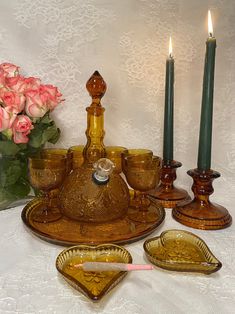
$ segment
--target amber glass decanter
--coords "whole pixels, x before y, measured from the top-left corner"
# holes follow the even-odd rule
[[[87,143],[83,151],[84,162],[82,166],[74,169],[65,180],[60,194],[61,208],[62,213],[67,217],[71,219],[83,222],[101,223],[114,220],[123,217],[127,214],[129,202],[129,191],[126,183],[117,172],[113,171],[113,163],[109,160],[105,158],[105,147],[103,143],[104,133],[104,109],[101,104],[101,99],[105,93],[107,85],[97,70],[96,70],[86,84],[87,89],[92,99],[91,105],[86,108],[87,112],[87,129],[86,131]]]

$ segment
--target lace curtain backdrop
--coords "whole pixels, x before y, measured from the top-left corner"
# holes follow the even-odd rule
[[[207,10],[211,9],[215,36],[217,40],[214,100],[212,163],[212,168],[221,173],[221,177],[213,182],[215,192],[211,199],[227,208],[235,218],[235,210],[232,206],[235,202],[235,120],[235,0],[7,0],[0,3],[0,61],[14,63],[22,67],[22,75],[40,77],[45,84],[50,83],[58,87],[64,96],[65,102],[56,108],[53,117],[63,133],[56,147],[67,147],[85,143],[86,115],[85,109],[91,101],[85,86],[88,79],[95,70],[99,71],[107,83],[108,88],[102,102],[105,109],[105,145],[120,145],[130,148],[150,148],[157,155],[162,156],[165,70],[169,39],[172,35],[175,73],[174,158],[184,164],[177,172],[177,184],[191,193],[192,179],[185,173],[189,169],[196,168],[199,132],[205,47],[207,33]],[[221,271],[211,276],[171,273],[158,269],[154,273],[142,274],[130,274],[127,280],[100,304],[91,304],[85,297],[66,285],[58,276],[54,263],[56,257],[63,248],[42,241],[26,231],[20,219],[21,207],[1,212],[0,263],[0,314],[5,313],[116,313],[140,314],[165,313],[233,313],[235,284],[234,265],[234,226],[224,230],[209,232],[187,228],[172,220],[169,210],[164,224],[152,236],[159,235],[162,231],[171,228],[186,229],[202,237],[223,264]],[[146,263],[143,254],[142,241],[126,246],[134,258],[134,263]]]

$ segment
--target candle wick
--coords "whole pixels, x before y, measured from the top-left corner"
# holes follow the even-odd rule
[[[209,36],[211,39],[213,36],[213,35],[210,31]]]

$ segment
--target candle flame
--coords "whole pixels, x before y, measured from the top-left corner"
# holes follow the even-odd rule
[[[213,26],[212,22],[211,13],[209,9],[208,12],[208,32],[210,37],[214,36],[213,35]]]
[[[172,57],[172,41],[170,36],[169,45],[169,56]]]

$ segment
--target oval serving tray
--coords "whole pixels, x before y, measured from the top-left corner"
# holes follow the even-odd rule
[[[67,282],[74,288],[82,293],[93,301],[98,301],[120,282],[128,273],[125,271],[118,271],[95,272],[85,271],[81,268],[79,269],[74,267],[75,264],[81,264],[88,261],[93,262],[105,262],[132,263],[132,258],[130,253],[125,248],[112,244],[104,244],[96,246],[79,245],[63,250],[58,256],[56,260],[56,268]]]
[[[71,246],[79,244],[100,244],[107,243],[125,244],[137,241],[145,237],[154,231],[163,221],[165,217],[165,210],[161,205],[151,200],[153,202],[157,217],[155,221],[150,223],[136,222],[128,218],[128,214],[123,218],[104,223],[97,224],[93,223],[85,223],[69,219],[63,216],[62,218],[54,222],[46,223],[40,223],[33,221],[32,216],[38,210],[42,204],[42,199],[35,198],[24,207],[21,216],[24,223],[34,234],[44,240],[58,245]]]
[[[163,231],[160,236],[145,241],[143,246],[147,257],[149,261],[157,266],[165,269],[174,271],[191,272],[197,272],[201,273],[208,274],[218,271],[222,266],[221,262],[214,256],[206,244],[202,239],[190,232],[182,230],[175,230]]]

